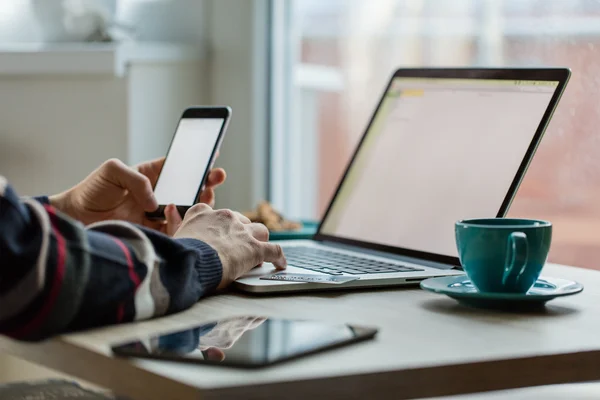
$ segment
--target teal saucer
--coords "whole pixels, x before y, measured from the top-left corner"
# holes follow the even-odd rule
[[[432,278],[422,281],[420,285],[422,289],[437,293],[446,295],[466,305],[481,308],[485,308],[519,310],[543,307],[547,301],[559,297],[577,294],[583,290],[583,285],[573,281],[563,279],[543,277],[539,278],[531,289],[526,293],[495,293],[479,292],[465,275],[455,276]]]

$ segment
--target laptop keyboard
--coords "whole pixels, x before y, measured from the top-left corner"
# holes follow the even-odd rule
[[[423,271],[422,269],[400,265],[388,262],[370,259],[327,250],[304,246],[292,246],[283,248],[288,262],[288,265],[313,271],[327,274],[336,275],[348,274],[353,275],[376,274]]]

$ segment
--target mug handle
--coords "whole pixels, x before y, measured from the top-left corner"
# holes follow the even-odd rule
[[[526,268],[528,259],[528,246],[527,237],[524,232],[512,232],[508,238],[507,247],[508,245],[504,272],[502,282],[503,285],[512,284],[516,284]]]

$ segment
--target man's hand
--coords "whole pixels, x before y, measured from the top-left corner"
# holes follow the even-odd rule
[[[173,204],[165,209],[166,221],[155,221],[145,218],[145,212],[154,211],[158,206],[153,190],[163,165],[165,157],[158,159],[141,164],[135,167],[129,167],[119,160],[115,159],[108,160],[76,186],[63,193],[50,197],[51,204],[68,215],[86,224],[107,220],[123,220],[147,226],[161,231],[172,236],[181,223],[181,218]],[[208,177],[205,190],[200,194],[198,201],[213,205],[215,197],[214,189],[225,181],[226,177],[225,171],[221,169],[212,169]]]
[[[227,349],[232,347],[246,331],[255,329],[266,321],[266,318],[262,317],[235,317],[231,318],[220,320],[213,329],[199,339],[199,349],[204,351],[210,348]]]
[[[194,238],[203,241],[217,251],[223,267],[223,275],[219,288],[223,288],[255,267],[265,262],[272,262],[278,270],[282,270],[286,268],[287,263],[281,247],[276,244],[268,242],[269,236],[268,228],[261,224],[253,223],[247,218],[230,210],[215,210],[204,204],[197,204],[188,210],[180,227],[174,235],[175,238]]]

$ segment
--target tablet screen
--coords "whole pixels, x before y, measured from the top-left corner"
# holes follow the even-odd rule
[[[254,367],[267,365],[351,343],[375,337],[377,330],[370,328],[357,327],[343,324],[332,324],[314,321],[276,319],[250,316],[223,319],[215,322],[208,323],[189,329],[163,335],[144,337],[132,342],[113,347],[113,353],[120,355],[138,357],[164,359],[197,363],[207,363],[231,366]]]

